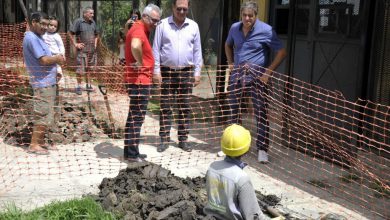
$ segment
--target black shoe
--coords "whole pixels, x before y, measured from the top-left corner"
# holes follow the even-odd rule
[[[160,143],[160,144],[157,149],[157,152],[162,152],[166,150],[169,146],[168,144],[164,143]]]
[[[186,142],[179,142],[179,143],[178,147],[184,150],[184,151],[191,152],[192,151],[191,146],[190,148]]]
[[[142,159],[148,158],[147,157],[147,155],[145,154],[139,154],[136,156]]]

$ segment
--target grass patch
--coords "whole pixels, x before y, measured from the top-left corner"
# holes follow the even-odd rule
[[[25,86],[17,86],[15,89],[16,95],[19,97],[25,98],[26,97],[32,97],[33,95],[33,90],[31,86],[29,85]]]
[[[63,202],[54,202],[41,208],[36,209],[28,212],[25,212],[18,208],[14,205],[10,205],[6,208],[5,212],[0,212],[0,220],[12,220],[16,219],[31,220],[41,219],[62,220],[71,220],[86,219],[90,220],[94,219],[111,220],[118,219],[118,217],[111,213],[104,211],[101,206],[97,203],[90,197],[86,197],[81,199],[75,199]]]
[[[160,104],[159,100],[157,100],[153,98],[151,98],[148,103],[148,108],[147,106],[148,111],[152,112],[155,115],[159,115],[160,111]]]
[[[389,199],[390,197],[390,190],[386,189],[381,183],[375,180],[369,187],[375,191],[374,194],[375,197],[378,198],[382,198]]]
[[[356,182],[361,181],[359,180],[363,179],[355,174],[346,174],[348,175],[344,175],[340,177],[340,179],[342,182],[349,183],[354,182],[352,181]]]
[[[310,184],[314,186],[318,187],[322,189],[327,189],[332,188],[332,186],[324,180],[319,180],[313,179],[308,181],[306,181]]]

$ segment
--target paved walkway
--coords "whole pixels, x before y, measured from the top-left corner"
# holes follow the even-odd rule
[[[0,209],[11,202],[27,210],[42,206],[56,200],[62,200],[80,197],[85,194],[98,192],[98,186],[103,178],[116,176],[120,169],[126,168],[127,164],[120,159],[123,154],[123,141],[110,139],[103,135],[99,141],[58,146],[59,150],[51,152],[48,156],[39,156],[26,153],[25,149],[7,145],[0,139]],[[244,159],[251,165],[245,169],[250,175],[255,189],[264,194],[274,194],[282,198],[281,204],[283,208],[309,219],[318,219],[321,215],[332,212],[342,215],[349,219],[367,219],[360,214],[335,203],[321,199],[283,181],[273,178],[267,174],[269,167],[257,163],[253,152]],[[191,136],[189,141],[195,145],[195,149],[190,153],[182,151],[173,144],[164,153],[158,153],[155,145],[141,143],[140,147],[141,153],[145,153],[149,156],[146,160],[159,164],[168,169],[174,174],[181,177],[191,177],[204,176],[208,166],[211,162],[219,159],[216,154],[219,145],[218,140],[211,138],[206,143],[197,135]],[[115,113],[115,119],[119,125],[124,123],[127,112],[126,108],[128,101],[126,96],[110,95],[111,107]],[[149,114],[144,125],[142,136],[147,138],[148,143],[158,143],[158,121]],[[281,158],[273,157],[273,164],[284,164],[287,170],[289,160],[305,160],[304,155],[298,156],[296,151],[287,152],[283,152],[288,156]],[[78,103],[81,98],[73,93],[69,93],[68,99]],[[93,99],[103,101],[102,95],[98,92],[93,94]],[[223,129],[216,127],[210,134],[220,133]],[[84,93],[81,101],[87,99]],[[276,152],[282,149],[272,148]],[[323,167],[328,165],[319,162]]]

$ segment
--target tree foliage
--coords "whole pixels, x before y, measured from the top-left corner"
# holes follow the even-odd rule
[[[132,6],[131,1],[101,1],[101,3],[98,10],[100,14],[99,25],[101,28],[101,34],[102,42],[109,48],[114,51],[118,50],[117,49],[117,41],[119,34],[120,29],[122,28],[129,17],[130,11],[132,10]]]

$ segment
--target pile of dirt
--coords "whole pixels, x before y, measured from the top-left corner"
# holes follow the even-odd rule
[[[4,138],[4,143],[15,146],[28,146],[30,143],[34,120],[32,96],[27,95],[23,96],[2,96],[0,100],[0,136]],[[60,107],[58,120],[48,130],[45,137],[45,142],[48,144],[65,144],[85,142],[94,140],[98,137],[103,134],[103,131],[95,126],[88,116],[84,107],[75,105],[70,103],[63,102]]]
[[[163,168],[159,165],[147,162],[140,163],[132,163],[125,169],[120,171],[117,177],[113,178],[104,178],[99,187],[100,193],[94,198],[97,202],[101,203],[104,209],[117,214],[128,220],[137,219],[214,219],[213,217],[204,215],[203,210],[207,200],[207,194],[205,188],[205,178],[200,177],[183,179],[175,176],[168,170]],[[274,195],[262,195],[256,191],[258,198],[268,205],[276,205],[281,200]],[[286,216],[289,215],[282,213]]]
[[[182,179],[171,174],[169,170],[165,169],[158,165],[146,162],[140,163],[132,163],[125,169],[120,171],[117,177],[113,178],[105,178],[99,186],[100,192],[96,199],[106,210],[121,215],[125,219],[214,219],[203,214],[203,208],[207,200],[205,188],[205,179],[200,177],[191,179],[190,178]]]

